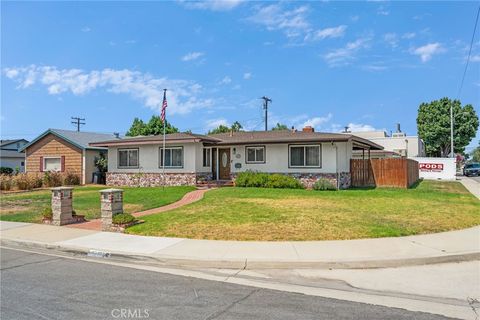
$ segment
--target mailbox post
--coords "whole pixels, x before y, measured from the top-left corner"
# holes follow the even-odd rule
[[[72,204],[73,188],[71,187],[58,187],[51,189],[52,193],[51,201],[52,213],[52,224],[59,226],[69,224],[74,222],[72,216],[73,208]]]
[[[123,190],[119,189],[106,189],[100,190],[101,198],[101,208],[102,230],[105,231],[110,231],[112,228],[112,219],[115,214],[123,213]]]

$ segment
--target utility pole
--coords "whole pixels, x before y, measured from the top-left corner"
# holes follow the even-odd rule
[[[86,120],[84,118],[76,117],[72,117],[70,118],[75,121],[70,121],[72,122],[71,123],[77,126],[77,132],[80,132],[80,125],[84,125],[87,123],[83,122]]]
[[[450,130],[451,148],[451,157],[453,158],[455,157],[454,148],[454,142],[453,125],[453,103],[451,103],[450,108]]]
[[[273,101],[271,99],[265,96],[264,96],[260,98],[264,100],[263,104],[263,108],[265,112],[265,131],[268,131],[268,103]]]

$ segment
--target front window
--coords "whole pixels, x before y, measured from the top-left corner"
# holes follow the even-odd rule
[[[265,163],[265,147],[263,146],[256,146],[252,147],[246,147],[246,163]]]
[[[121,168],[138,168],[139,164],[139,150],[137,149],[119,149],[118,154],[118,167]]]
[[[290,163],[289,164],[290,167],[320,167],[321,148],[320,145],[299,145],[297,146],[290,146],[289,149],[290,154],[289,159]]]
[[[211,155],[211,149],[209,148],[203,148],[203,167],[210,167]]]
[[[169,148],[165,148],[165,167],[174,168],[179,168],[183,167],[183,147],[171,147]],[[163,167],[163,148],[160,148],[160,155],[159,153],[160,160],[159,158],[160,167]]]
[[[50,158],[44,158],[44,171],[49,171],[60,172],[61,170],[61,158],[59,157],[54,157]]]

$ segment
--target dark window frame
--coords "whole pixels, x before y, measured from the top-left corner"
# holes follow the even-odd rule
[[[202,166],[206,168],[210,168],[212,163],[212,148],[210,147],[203,147],[202,152]],[[208,151],[208,158],[205,157],[205,152]]]

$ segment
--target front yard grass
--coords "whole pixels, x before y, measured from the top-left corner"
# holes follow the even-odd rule
[[[415,189],[383,189],[330,191],[248,188],[223,188],[207,192],[202,200],[178,209],[159,214],[142,217],[145,223],[128,228],[127,232],[133,234],[204,239],[243,240],[323,240],[399,236],[439,232],[465,228],[480,224],[480,201],[473,196],[459,182],[422,181]]]
[[[42,219],[41,214],[44,208],[49,207],[51,202],[51,190],[41,190],[23,193],[3,194],[0,195],[0,220],[39,223]],[[154,208],[166,205],[179,200],[187,193],[195,189],[194,187],[183,186],[179,187],[154,187],[148,188],[126,187],[121,187],[124,191],[124,212],[131,213]],[[73,194],[73,207],[78,215],[85,215],[87,219],[100,218],[100,195],[99,190],[105,189],[105,186],[86,186],[84,187],[75,187]]]

